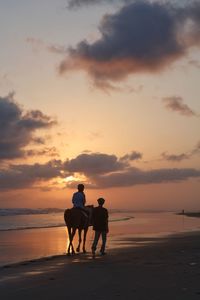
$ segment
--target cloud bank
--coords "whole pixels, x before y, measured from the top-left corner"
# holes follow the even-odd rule
[[[127,154],[120,158],[121,161],[131,161],[138,160],[142,158],[142,153],[135,151],[133,151],[129,154]]]
[[[79,155],[75,158],[70,160],[67,160],[64,165],[66,170],[70,172],[76,172],[83,173],[87,176],[93,176],[96,174],[103,174],[117,171],[123,169],[127,166],[127,164],[118,160],[118,159],[115,155],[111,155],[99,153],[94,153],[88,154],[84,153]]]
[[[51,179],[57,178],[58,177],[62,177],[63,175],[61,172],[62,168],[62,164],[61,161],[57,160],[52,160],[44,164],[40,164],[38,163],[31,165],[26,164],[20,165],[10,165],[9,168],[0,170],[0,190],[5,191],[7,191],[13,189],[24,189],[29,188],[34,186],[34,184],[41,182],[45,182]]]
[[[129,187],[137,185],[156,184],[174,182],[180,182],[192,178],[200,178],[200,170],[192,168],[164,168],[148,170],[144,170],[137,168],[132,165],[133,161],[131,159],[130,154],[125,155],[122,157],[128,157],[128,159],[123,160],[115,155],[111,155],[103,153],[91,153],[89,154],[83,153],[72,159],[68,159],[64,162],[60,160],[51,160],[43,164],[22,164],[10,165],[0,169],[0,190],[5,191],[38,187],[48,190],[52,188],[59,188],[59,183],[68,176],[72,177],[78,175],[84,175],[86,188],[97,189],[119,187]],[[72,181],[67,183],[66,187],[74,187],[77,185],[77,181]],[[52,179],[54,183],[52,187]],[[63,183],[60,187],[63,188]]]
[[[124,80],[129,75],[140,72],[156,72],[161,71],[180,58],[187,54],[190,49],[195,46],[199,48],[200,42],[200,33],[199,29],[200,23],[200,2],[189,2],[184,6],[180,6],[162,2],[150,2],[143,0],[124,5],[119,11],[113,14],[108,14],[104,16],[99,27],[101,37],[93,43],[83,40],[74,47],[69,48],[67,57],[61,61],[59,68],[60,75],[73,70],[83,70],[91,77],[97,87],[111,87],[113,82]]]
[[[42,129],[46,129],[54,125],[55,121],[50,117],[44,114],[38,110],[32,110],[25,112],[14,100],[11,94],[5,97],[0,97],[0,160],[5,159],[13,159],[25,156],[24,147],[31,143],[37,143],[39,144],[44,143],[44,140],[39,137],[35,137],[34,134],[37,130]]]
[[[130,168],[125,172],[121,172],[113,174],[108,175],[104,175],[96,177],[95,180],[96,187],[100,188],[123,187],[133,186],[137,185],[146,184],[156,184],[174,182],[179,182],[191,178],[195,178],[200,177],[200,170],[190,169],[156,169],[148,171],[143,171],[139,169],[135,168]]]

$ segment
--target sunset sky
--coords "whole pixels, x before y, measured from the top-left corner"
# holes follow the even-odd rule
[[[1,36],[0,70],[0,207],[69,207],[71,203],[71,196],[79,182],[85,183],[87,204],[95,204],[98,197],[104,197],[108,208],[185,210],[200,210],[200,36],[200,1],[173,0],[169,1],[89,0],[7,0],[0,2]]]

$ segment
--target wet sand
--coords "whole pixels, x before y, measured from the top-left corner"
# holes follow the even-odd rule
[[[128,299],[146,300],[152,299],[167,300],[171,299],[180,300],[186,300],[200,299],[200,232],[193,232],[169,237],[159,238],[146,238],[148,239],[136,238],[122,239],[120,243],[130,247],[124,247],[109,251],[107,255],[102,257],[98,256],[93,260],[90,254],[79,254],[69,257],[64,255],[16,264],[11,265],[0,269],[0,291],[1,299],[11,300],[12,299],[35,299],[72,299],[76,300],[81,299],[94,299],[98,300],[117,299],[130,300]],[[136,241],[140,242],[138,247],[132,246]]]

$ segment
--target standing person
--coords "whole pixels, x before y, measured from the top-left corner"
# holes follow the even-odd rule
[[[93,213],[93,230],[95,231],[95,235],[94,240],[92,246],[92,253],[94,258],[96,249],[100,236],[102,237],[102,243],[100,251],[101,255],[105,255],[106,254],[105,249],[108,230],[108,210],[105,208],[103,206],[105,202],[106,201],[102,198],[99,198],[97,201],[99,205],[99,206],[94,208]]]
[[[84,210],[84,205],[85,207],[86,200],[84,192],[84,185],[79,183],[77,187],[78,191],[74,193],[72,199],[73,207],[75,208],[79,208],[83,210]]]

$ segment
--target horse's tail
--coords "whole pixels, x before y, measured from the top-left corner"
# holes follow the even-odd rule
[[[68,225],[70,221],[69,217],[70,219],[70,209],[66,209],[64,212],[64,220],[67,226],[67,223]]]

